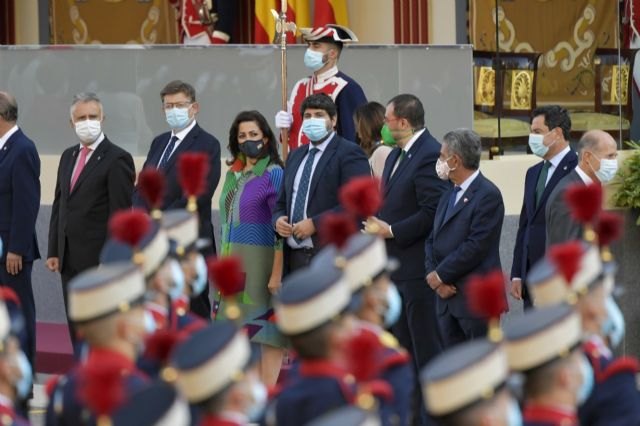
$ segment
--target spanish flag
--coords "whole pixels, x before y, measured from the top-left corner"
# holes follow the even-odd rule
[[[275,22],[271,10],[275,10],[279,12],[281,9],[281,0],[255,0],[254,42],[257,44],[268,44],[272,43],[275,35]],[[298,28],[306,27],[310,27],[309,4],[309,0],[288,0],[287,5],[287,19],[291,22],[295,22]],[[287,37],[287,43],[295,43],[295,36],[288,32]]]
[[[347,0],[315,0],[315,8],[313,26],[315,28],[321,27],[327,24],[336,24],[349,27],[347,7]]]

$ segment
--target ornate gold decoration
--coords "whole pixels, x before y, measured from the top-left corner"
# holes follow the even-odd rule
[[[566,41],[559,42],[551,51],[547,52],[544,56],[545,65],[549,68],[555,67],[560,59],[560,67],[562,71],[570,71],[574,68],[577,58],[585,51],[593,46],[595,39],[594,32],[587,28],[594,23],[596,16],[596,9],[592,4],[588,4],[584,9],[582,15],[578,20],[574,26],[573,33],[573,40],[575,43],[575,47]]]
[[[495,106],[495,93],[496,89],[495,84],[495,71],[492,67],[483,66],[479,68],[475,98],[475,104],[477,105],[493,107]]]
[[[526,110],[531,109],[532,99],[532,93],[534,73],[532,70],[511,70],[511,96],[510,98],[512,110]]]
[[[611,104],[626,104],[628,99],[628,95],[629,69],[629,65],[624,64],[620,66],[616,65],[612,66],[611,94],[610,99]]]

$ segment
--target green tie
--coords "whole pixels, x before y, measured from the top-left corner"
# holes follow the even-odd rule
[[[550,161],[545,161],[537,181],[536,190],[536,206],[538,206],[544,192],[545,187],[547,181],[548,171],[551,165]]]

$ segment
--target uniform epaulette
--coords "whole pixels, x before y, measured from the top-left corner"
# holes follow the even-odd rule
[[[611,377],[620,373],[630,373],[634,375],[637,373],[640,368],[640,365],[637,359],[630,357],[620,357],[612,362],[602,371],[596,374],[596,381],[600,383],[605,381]]]
[[[394,336],[390,333],[386,331],[382,331],[379,335],[380,343],[381,341],[382,345],[388,348],[395,349],[399,349],[400,347],[399,343],[396,337]]]
[[[360,389],[365,389],[367,392],[379,399],[382,399],[388,402],[393,401],[394,393],[392,387],[386,381],[382,380],[373,380],[359,385]],[[356,396],[356,403],[358,399]]]

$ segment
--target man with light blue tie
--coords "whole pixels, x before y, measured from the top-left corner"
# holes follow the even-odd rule
[[[454,186],[442,196],[437,208],[432,232],[425,244],[426,259],[425,264],[427,285],[436,293],[437,320],[445,348],[470,339],[486,336],[486,319],[477,317],[470,312],[465,296],[465,286],[471,276],[485,273],[501,268],[499,253],[500,236],[504,217],[504,206],[502,196],[498,188],[479,171],[481,151],[481,140],[477,134],[467,129],[458,129],[448,133],[444,136],[439,158],[436,165],[436,172],[441,179],[453,181]]]
[[[300,113],[303,119],[302,131],[312,142],[293,151],[288,158],[283,181],[272,217],[274,228],[279,236],[286,239],[284,247],[284,273],[287,274],[307,265],[319,248],[317,230],[325,213],[340,210],[338,195],[340,187],[356,176],[370,175],[370,169],[366,155],[358,145],[339,136],[334,131],[337,121],[337,111],[335,103],[326,94],[316,94],[308,97],[303,101]]]

